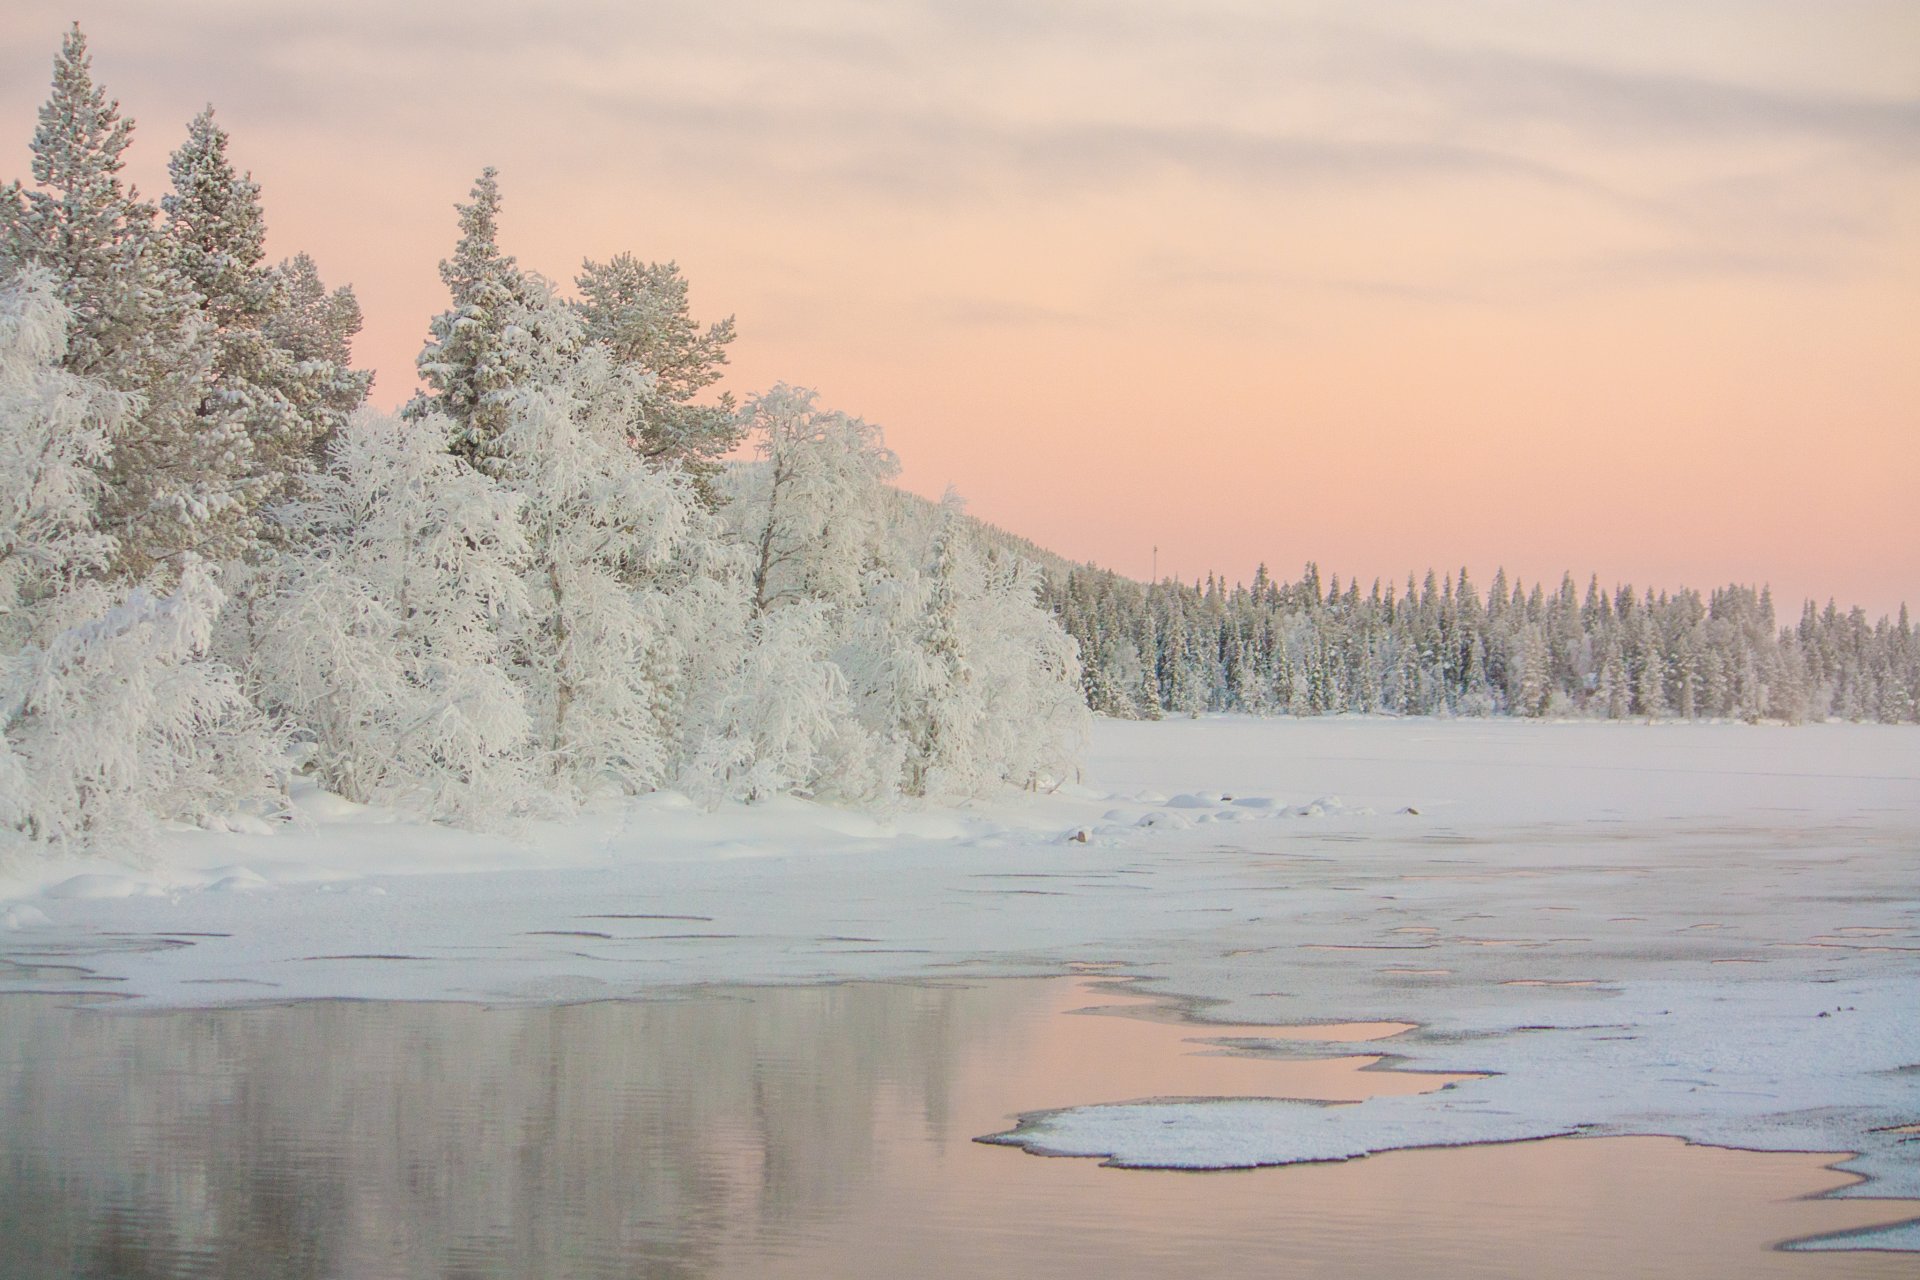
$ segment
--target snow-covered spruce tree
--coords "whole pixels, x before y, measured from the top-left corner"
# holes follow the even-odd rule
[[[189,553],[181,558],[176,584],[167,596],[137,588],[118,601],[99,576],[115,549],[95,525],[96,469],[108,457],[115,429],[136,403],[62,367],[72,319],[45,272],[27,272],[0,285],[0,828],[13,836],[62,843],[136,834],[156,818],[205,818],[266,792],[274,746],[229,669],[205,657],[223,597],[205,566]]]
[[[709,405],[694,404],[695,397],[720,379],[735,332],[732,316],[703,328],[689,316],[688,285],[675,263],[644,263],[625,252],[604,263],[587,260],[575,281],[580,295],[577,304],[588,339],[605,344],[616,361],[653,375],[653,395],[640,406],[642,412],[631,428],[635,448],[647,459],[705,472],[740,441],[746,429],[728,392]]]
[[[313,741],[312,768],[325,785],[354,801],[412,799],[429,815],[478,825],[525,802],[530,718],[508,670],[503,633],[524,610],[526,549],[515,495],[447,452],[453,425],[436,415],[414,422],[362,411],[334,437],[326,470],[310,478],[297,498],[273,510],[291,548],[265,574],[254,682],[264,703]]]
[[[510,414],[510,405],[534,370],[516,362],[516,349],[526,345],[509,343],[510,316],[541,305],[549,291],[520,271],[513,257],[499,251],[498,218],[501,201],[496,169],[485,167],[472,189],[470,203],[457,205],[461,235],[452,258],[440,263],[440,275],[451,293],[452,307],[431,320],[430,336],[416,363],[429,390],[413,398],[404,413],[414,419],[436,411],[454,422],[453,452],[472,463],[489,468]]]
[[[0,267],[41,267],[50,273],[71,325],[63,367],[140,398],[117,426],[100,501],[100,525],[116,539],[116,571],[130,579],[172,580],[190,553],[218,560],[237,554],[246,544],[252,499],[248,437],[235,421],[208,421],[201,416],[214,353],[192,286],[175,270],[168,240],[156,223],[156,210],[119,180],[133,126],[92,80],[85,38],[75,27],[55,59],[53,86],[32,141],[32,188],[14,182],[0,192]]]
[[[503,358],[524,373],[498,397],[499,433],[488,443],[487,468],[519,498],[527,555],[525,611],[512,635],[512,668],[533,719],[535,770],[565,797],[582,797],[610,784],[629,791],[647,790],[667,776],[677,750],[689,634],[681,616],[709,598],[702,582],[715,529],[682,473],[646,464],[628,444],[627,427],[649,387],[646,378],[614,361],[604,346],[586,341],[578,316],[534,277],[525,279],[523,299],[508,303],[502,317]]]
[[[210,106],[190,122],[187,139],[169,160],[173,191],[161,200],[176,269],[200,296],[200,311],[213,343],[213,362],[200,416],[208,423],[237,422],[250,441],[251,498],[262,503],[283,497],[320,461],[323,442],[365,398],[372,376],[350,369],[346,342],[359,327],[359,312],[350,292],[328,293],[306,255],[275,268],[264,264],[265,223],[257,185],[248,174],[238,174],[227,157],[228,135],[216,124]]]

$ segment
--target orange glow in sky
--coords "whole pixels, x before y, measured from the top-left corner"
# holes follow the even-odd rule
[[[1146,574],[1250,576],[1257,563],[1400,580],[1429,566],[1557,580],[1562,568],[1657,588],[1771,581],[1784,615],[1808,594],[1887,612],[1920,595],[1920,7],[1908,1],[1427,0],[1337,6],[1312,0],[874,2],[332,4],[11,2],[0,50],[0,174],[26,176],[28,142],[62,30],[76,16],[90,35],[96,76],[140,124],[128,173],[154,197],[189,117],[210,100],[264,193],[274,255],[311,251],[329,283],[352,283],[368,315],[356,357],[377,372],[376,403],[405,400],[428,317],[446,304],[435,266],[455,241],[453,206],[486,163],[502,170],[504,248],[556,280],[621,250],[682,265],[700,319],[738,316],[729,387],[744,395],[783,378],[884,426],[917,492],[957,485],[976,514],[1072,557]]]

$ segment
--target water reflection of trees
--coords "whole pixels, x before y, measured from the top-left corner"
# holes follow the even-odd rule
[[[870,1178],[877,1145],[905,1137],[889,1126],[941,1127],[953,1064],[970,1038],[1042,998],[1033,984],[1003,983],[963,989],[871,984],[715,992],[682,1001],[488,1009],[472,1005],[330,1001],[252,1008],[153,1013],[73,1009],[50,997],[0,998],[0,1275],[37,1276],[472,1276],[702,1275],[722,1240],[759,1239],[769,1250],[823,1222]]]

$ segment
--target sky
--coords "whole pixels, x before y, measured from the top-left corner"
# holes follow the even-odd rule
[[[1920,599],[1920,11],[1911,0],[1380,0],[1113,0],[758,0],[284,4],[266,0],[7,0],[0,70],[0,176],[20,175],[61,32],[77,16],[90,39],[96,77],[139,123],[128,175],[156,198],[188,119],[209,101],[264,193],[272,255],[312,252],[329,283],[351,283],[367,314],[356,361],[377,371],[376,404],[404,401],[429,317],[447,304],[435,267],[456,240],[454,208],[485,164],[501,170],[503,249],[558,282],[619,251],[681,265],[699,319],[737,318],[728,387],[743,396],[784,379],[883,426],[910,488],[933,497],[955,484],[975,514],[1057,551],[1135,576],[1325,572],[1400,580],[1429,566],[1557,581],[1563,569],[1647,588],[1770,582],[1785,613],[1807,595],[1884,612]]]

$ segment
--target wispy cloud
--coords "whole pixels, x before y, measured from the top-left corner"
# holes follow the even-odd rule
[[[1045,305],[1015,298],[956,297],[930,300],[928,310],[932,317],[943,323],[968,328],[1011,329],[1044,328],[1085,328],[1099,323],[1095,317],[1082,311]]]
[[[264,181],[275,232],[318,254],[330,280],[352,281],[369,307],[361,353],[403,394],[426,316],[445,303],[432,267],[455,235],[450,208],[483,163],[506,175],[508,248],[563,278],[581,254],[633,249],[687,263],[705,313],[737,312],[743,336],[733,368],[744,379],[816,379],[862,398],[880,386],[893,407],[869,409],[908,437],[915,423],[964,423],[965,449],[902,438],[903,453],[928,448],[952,477],[1001,468],[977,442],[1005,406],[968,401],[982,362],[1012,348],[1035,385],[1056,365],[1085,385],[1047,411],[1050,432],[1076,429],[1116,482],[1175,497],[1179,477],[1118,476],[1129,458],[1155,456],[1171,413],[1198,448],[1253,461],[1194,489],[1187,517],[1203,526],[1236,502],[1255,512],[1299,449],[1274,422],[1315,427],[1311,452],[1331,473],[1368,476],[1314,514],[1355,536],[1413,520],[1424,543],[1481,504],[1458,501],[1492,488],[1531,493],[1555,431],[1568,440],[1600,439],[1622,412],[1631,431],[1746,477],[1725,492],[1790,492],[1805,478],[1749,444],[1754,425],[1798,439],[1814,422],[1887,514],[1876,547],[1911,543],[1898,536],[1915,390],[1898,323],[1916,285],[1913,228],[1920,217],[1920,12],[1895,0],[11,0],[0,28],[0,138],[22,172],[35,109],[65,23],[76,13],[94,38],[97,71],[142,126],[133,166],[144,186],[162,182],[165,151],[209,98],[234,132],[234,155]],[[1630,449],[1565,456],[1551,511],[1568,542],[1619,531],[1616,494],[1647,479]],[[1695,503],[1663,502],[1648,538],[1663,546]],[[1399,484],[1372,453],[1389,446],[1426,460]],[[1778,545],[1792,553],[1809,539],[1798,521]],[[1152,360],[1158,376],[1103,379]],[[1450,432],[1475,448],[1432,450]]]
[[[1797,141],[1853,154],[1860,165],[1920,165],[1920,99],[1783,91],[1647,69],[1623,69],[1475,44],[1455,46],[1264,5],[1204,4],[1177,13],[1152,3],[879,3],[630,4],[601,0],[538,7],[498,0],[398,5],[349,0],[325,7],[191,0],[170,5],[101,3],[94,20],[112,65],[204,85],[203,96],[241,98],[250,117],[361,130],[384,145],[530,140],[565,154],[670,163],[677,172],[793,174],[817,189],[840,184],[848,195],[950,201],[980,187],[1060,195],[1177,175],[1226,188],[1264,190],[1488,179],[1546,184],[1658,213],[1662,192],[1626,190],[1580,147],[1654,151]],[[45,65],[66,11],[31,0],[17,5],[0,53],[13,66]]]

